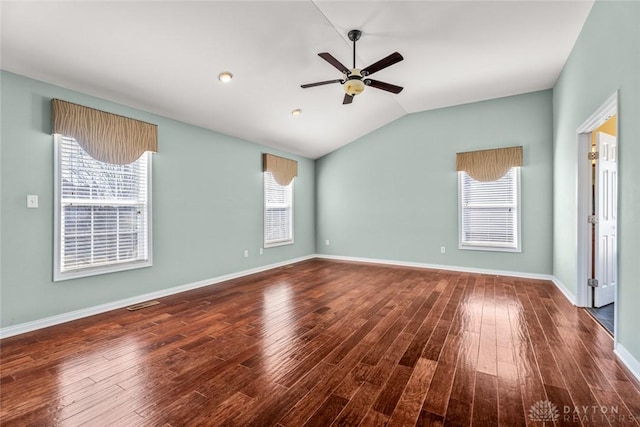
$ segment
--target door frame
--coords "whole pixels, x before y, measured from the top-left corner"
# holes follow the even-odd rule
[[[587,217],[590,213],[591,193],[591,167],[587,159],[588,153],[591,148],[591,135],[593,131],[614,115],[618,115],[616,136],[619,149],[619,135],[618,92],[617,90],[576,130],[577,140],[577,167],[577,216],[576,220],[577,232],[577,282],[576,305],[582,307],[590,307],[592,303],[592,297],[587,281],[589,274],[591,250],[590,251],[591,228],[587,221]],[[614,308],[614,337],[617,334],[617,304]],[[615,300],[617,301],[618,288]]]

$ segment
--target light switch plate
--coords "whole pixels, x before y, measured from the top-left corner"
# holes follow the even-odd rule
[[[27,195],[27,208],[38,208],[38,196],[36,195]]]

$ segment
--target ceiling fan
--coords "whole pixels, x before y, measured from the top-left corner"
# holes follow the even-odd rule
[[[362,32],[355,29],[348,32],[348,37],[353,43],[353,68],[349,69],[329,53],[325,52],[317,54],[323,59],[343,73],[343,78],[300,85],[302,88],[306,88],[335,83],[339,83],[343,85],[345,93],[343,104],[350,104],[355,96],[363,92],[366,86],[370,86],[379,89],[391,92],[396,94],[401,92],[404,88],[392,84],[368,78],[368,76],[403,60],[402,54],[395,52],[380,60],[364,68],[360,69],[356,68],[356,41],[360,39]]]

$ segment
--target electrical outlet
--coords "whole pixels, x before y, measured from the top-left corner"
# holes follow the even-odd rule
[[[446,248],[445,246],[441,246],[440,251],[441,254],[445,254],[446,252]]]
[[[325,242],[325,245],[328,246],[330,245],[330,240],[327,239]]]
[[[259,248],[259,254],[262,255],[263,255],[263,248]]]
[[[245,249],[244,252],[244,256],[246,259],[249,255],[249,251]]]

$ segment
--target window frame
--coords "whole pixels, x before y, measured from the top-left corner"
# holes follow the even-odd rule
[[[267,197],[267,174],[272,174],[266,170],[263,174],[263,248],[269,248],[294,244],[294,232],[295,228],[294,223],[294,193],[294,179],[286,186],[280,186],[282,187],[289,188],[290,194],[290,205],[288,208],[290,211],[290,239],[284,239],[267,241]],[[274,182],[279,185],[275,180],[274,178]]]
[[[463,187],[464,178],[462,174],[466,174],[465,171],[458,171],[458,248],[462,250],[468,250],[522,253],[521,230],[521,213],[522,209],[521,200],[521,167],[514,166],[509,171],[514,170],[515,192],[516,192],[515,203],[515,226],[513,231],[515,235],[514,243],[510,244],[483,242],[473,243],[465,242],[463,238],[464,226]]]
[[[62,226],[61,222],[62,216],[62,192],[60,144],[60,139],[74,139],[65,137],[59,134],[54,134],[54,238],[53,281],[55,282],[78,278],[87,277],[122,271],[148,267],[153,265],[152,207],[152,152],[144,152],[141,156],[146,156],[147,164],[147,171],[146,175],[147,185],[146,197],[147,219],[146,227],[147,237],[147,259],[125,262],[120,262],[98,266],[91,266],[65,271],[62,270],[61,260],[62,254]]]

